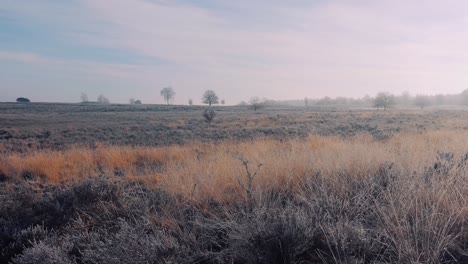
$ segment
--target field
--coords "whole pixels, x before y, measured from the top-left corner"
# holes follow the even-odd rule
[[[466,118],[467,110],[395,110],[386,112],[373,109],[361,110],[353,110],[328,108],[281,107],[269,108],[255,112],[245,107],[214,107],[218,114],[210,128],[202,118],[203,107],[197,106],[119,105],[55,104],[31,104],[27,105],[3,103],[0,107],[0,142],[3,150],[22,151],[28,152],[34,149],[63,149],[71,145],[93,146],[97,143],[106,143],[114,145],[163,146],[196,142],[217,142],[227,140],[248,140],[265,137],[280,139],[303,137],[310,135],[335,136],[350,136],[366,133],[377,139],[384,139],[400,131],[415,132],[437,129],[468,129]]]
[[[0,104],[0,262],[27,263],[468,263],[468,111],[441,109],[419,110],[393,109],[389,110],[274,107],[254,111],[243,107],[213,107],[218,113],[210,127],[202,118],[203,107],[142,105]]]

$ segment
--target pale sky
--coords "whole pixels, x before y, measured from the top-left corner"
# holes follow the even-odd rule
[[[199,104],[204,90],[212,89],[230,105],[254,96],[276,99],[294,99],[344,96],[357,97],[384,91],[398,94],[407,91],[414,94],[458,93],[468,87],[468,1],[460,0],[329,0],[257,0],[222,1],[218,0],[24,0],[0,0],[0,101],[13,101],[22,95],[34,101],[78,102],[83,91],[93,100],[101,93],[116,103],[126,103],[132,97],[147,103],[164,103],[159,93],[163,87],[172,86],[176,92],[175,104],[186,104],[189,97]]]

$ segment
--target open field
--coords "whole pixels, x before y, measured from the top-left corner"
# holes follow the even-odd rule
[[[395,110],[391,111],[287,108],[265,109],[257,112],[236,107],[219,107],[215,124],[209,128],[201,119],[202,107],[125,106],[33,105],[0,104],[0,122],[3,135],[0,141],[3,147],[0,159],[0,262],[29,263],[468,263],[468,112],[461,110]]]
[[[417,132],[436,129],[468,129],[467,110],[391,110],[386,112],[373,109],[361,110],[294,107],[270,107],[255,112],[245,107],[213,107],[218,114],[210,128],[202,118],[202,112],[206,107],[197,106],[123,105],[48,104],[42,103],[26,104],[0,103],[0,145],[2,150],[27,151],[34,149],[63,149],[71,145],[93,146],[98,143],[117,145],[159,146],[197,142],[217,142],[225,140],[245,140],[266,137],[281,139],[303,137],[313,134],[328,136],[352,136],[357,134],[366,133],[377,139],[384,139],[398,132]]]

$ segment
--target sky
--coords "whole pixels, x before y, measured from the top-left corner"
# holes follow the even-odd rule
[[[190,97],[199,105],[204,90],[212,89],[228,104],[235,104],[254,96],[278,100],[343,96],[350,97],[362,97],[383,91],[399,94],[406,91],[413,94],[459,93],[468,87],[468,1],[462,0],[288,0],[239,0],[233,1],[205,0],[0,0],[0,101],[13,101],[22,95],[34,101],[79,102],[81,93],[86,93],[92,101],[101,93],[115,103],[128,103],[129,98],[139,99],[146,103],[164,103],[159,90],[170,85],[176,92],[174,104],[187,104]]]

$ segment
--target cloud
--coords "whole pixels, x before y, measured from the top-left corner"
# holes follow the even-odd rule
[[[13,60],[28,63],[48,62],[49,60],[39,55],[31,53],[19,52],[4,52],[0,51],[0,59],[5,60]]]
[[[468,5],[462,1],[449,0],[445,2],[429,0],[424,3],[386,0],[378,1],[287,1],[218,1],[206,0],[195,5],[192,1],[106,0],[82,0],[67,4],[53,4],[54,10],[45,5],[10,5],[10,9],[26,17],[38,16],[42,20],[56,20],[61,26],[57,37],[72,46],[116,50],[128,57],[139,58],[130,62],[107,62],[98,56],[94,59],[53,58],[50,54],[44,58],[37,54],[14,54],[18,59],[48,65],[59,65],[81,74],[92,74],[134,82],[141,90],[173,85],[179,93],[176,102],[184,103],[188,97],[196,97],[206,89],[213,89],[235,102],[255,95],[273,98],[293,98],[331,96],[361,96],[367,93],[374,94],[381,90],[400,92],[407,90],[413,93],[459,92],[468,85],[466,48],[468,39],[465,29],[468,25],[468,20],[463,11]]]
[[[42,56],[38,54],[22,52],[0,52],[0,60],[8,60],[35,65],[46,68],[57,68],[66,69],[72,72],[79,72],[88,74],[132,79],[136,76],[133,75],[142,71],[142,66],[138,65],[122,64],[114,64],[97,62],[70,60],[63,60]]]

